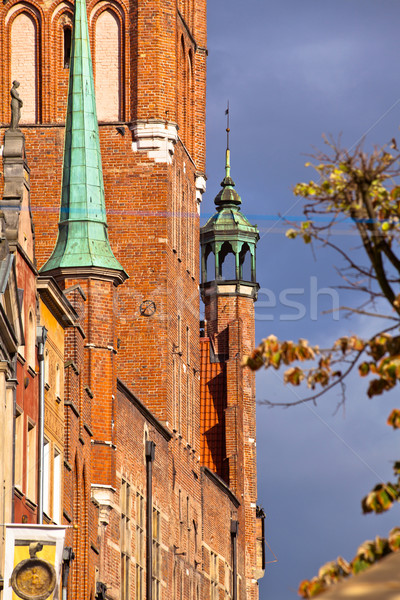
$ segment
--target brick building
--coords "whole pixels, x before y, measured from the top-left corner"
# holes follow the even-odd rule
[[[259,578],[263,573],[263,511],[257,510],[254,375],[240,367],[241,358],[254,344],[254,303],[257,293],[255,251],[258,234],[240,211],[240,200],[230,176],[229,149],[221,192],[216,197],[217,214],[201,230],[202,260],[201,294],[205,305],[206,322],[199,332],[199,272],[200,204],[205,185],[206,0],[135,0],[77,1],[11,0],[1,6],[2,54],[0,119],[6,129],[9,122],[9,88],[16,79],[24,105],[19,128],[24,134],[30,169],[32,216],[35,229],[35,251],[31,263],[37,265],[30,307],[39,293],[41,302],[33,317],[50,331],[44,347],[45,385],[45,450],[39,438],[38,453],[48,457],[46,494],[42,494],[46,522],[57,522],[59,509],[67,526],[67,544],[75,553],[65,582],[69,599],[173,600],[257,599]],[[61,456],[64,462],[63,474],[55,474]],[[58,504],[56,492],[58,484],[64,490]],[[35,353],[43,349],[34,336]]]

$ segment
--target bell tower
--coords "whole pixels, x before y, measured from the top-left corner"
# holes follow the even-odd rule
[[[258,593],[255,573],[256,519],[257,488],[256,483],[256,451],[255,378],[252,372],[241,367],[242,357],[254,348],[254,305],[259,287],[256,281],[256,246],[259,236],[257,226],[251,225],[240,209],[241,201],[230,172],[229,127],[226,155],[225,176],[221,184],[222,188],[215,198],[216,212],[200,230],[201,256],[201,294],[205,307],[204,336],[201,340],[202,379],[201,384],[201,453],[203,464],[218,474],[229,486],[240,501],[238,543],[242,548],[245,575],[246,598],[256,598]]]
[[[200,237],[201,243],[201,294],[205,305],[208,333],[216,334],[217,338],[224,328],[225,316],[218,310],[220,298],[232,298],[230,305],[237,311],[243,303],[239,298],[246,298],[251,300],[251,308],[256,299],[259,286],[256,280],[256,244],[259,238],[257,227],[252,225],[240,210],[241,198],[235,188],[235,184],[231,176],[229,141],[229,127],[228,129],[228,146],[226,152],[225,176],[221,184],[222,188],[214,200],[218,212],[201,229]]]

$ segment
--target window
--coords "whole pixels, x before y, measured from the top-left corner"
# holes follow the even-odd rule
[[[173,572],[173,598],[178,598],[177,588],[178,586],[177,577],[178,567],[176,563],[176,557],[175,560]]]
[[[15,456],[14,475],[15,485],[18,489],[22,491],[23,479],[23,446],[24,442],[23,437],[23,430],[24,432],[23,424],[24,418],[23,413],[17,410],[16,414],[15,423]]]
[[[63,64],[64,68],[70,68],[71,48],[72,31],[70,27],[64,27],[63,30]]]
[[[159,510],[153,507],[153,545],[152,549],[153,557],[153,574],[152,578],[153,600],[160,600],[161,596],[161,542],[160,519],[160,514]]]
[[[57,364],[56,367],[56,389],[55,391],[57,399],[61,400],[61,370],[59,364]]]
[[[194,407],[195,407],[194,398],[194,391],[195,393],[194,386],[194,376],[192,376],[191,387],[191,444],[194,448],[195,444],[194,430],[195,426]]]
[[[172,196],[172,223],[171,221],[172,229],[172,247],[175,252],[177,248],[177,230],[176,226],[177,212],[177,191],[178,187],[177,182],[178,177],[176,172],[175,172],[173,181],[174,185]]]
[[[193,520],[194,541],[194,550],[195,556],[197,556],[198,548],[198,528],[197,524],[195,520]]]
[[[36,331],[34,318],[32,312],[29,312],[28,323],[26,334],[26,343],[27,349],[26,358],[28,362],[28,365],[35,369],[35,350],[36,342],[35,335]]]
[[[20,97],[23,101],[23,109],[21,112],[21,122],[26,123],[33,123],[37,122],[37,60],[38,40],[36,20],[30,14],[23,12],[18,15],[13,22],[11,28],[11,80],[10,84],[15,80],[20,81],[20,86],[18,90]]]
[[[210,600],[218,600],[218,585],[219,581],[218,572],[218,555],[211,551],[210,554]]]
[[[177,364],[176,357],[177,356],[173,355],[172,362],[172,376],[173,380],[172,384],[173,388],[172,392],[173,394],[173,428],[176,429],[177,425],[177,370]]]
[[[191,153],[193,151],[193,133],[194,129],[193,112],[193,81],[192,58],[192,53],[190,49],[187,58],[187,73],[186,84],[187,110],[187,124],[186,145]]]
[[[119,20],[113,12],[109,10],[104,10],[98,18],[96,23],[95,48],[96,99],[98,119],[101,121],[118,121],[120,117],[120,95],[121,71],[120,66],[121,62],[120,39],[120,24]]]
[[[182,416],[182,382],[181,365],[179,360],[177,363],[178,374],[177,383],[177,413],[178,411],[177,418],[177,428],[179,434],[181,432]]]
[[[250,249],[247,243],[243,245],[239,255],[239,260],[240,270],[239,279],[247,281],[252,281],[251,256]]]
[[[50,516],[50,444],[48,440],[44,438],[43,455],[43,511],[47,516]]]
[[[44,379],[46,384],[49,384],[50,377],[49,368],[49,352],[46,348],[44,360]]]
[[[225,597],[226,599],[230,599],[232,597],[231,594],[232,574],[232,571],[228,563],[226,561],[225,564],[225,570],[224,568],[225,582],[224,586],[225,588]]]
[[[27,483],[26,495],[31,501],[36,502],[36,480],[37,458],[37,445],[36,426],[28,421],[27,449],[27,473],[26,477]]]
[[[129,592],[130,586],[130,557],[131,553],[130,532],[130,485],[122,478],[120,502],[121,514],[120,533],[121,543],[120,541],[121,553],[121,600],[129,600],[130,596]]]
[[[181,316],[179,313],[177,316],[177,350],[179,354],[181,352],[182,336],[182,331]]]
[[[178,97],[180,100],[178,107],[179,112],[178,115],[178,123],[180,131],[180,137],[184,144],[186,141],[187,112],[188,97],[187,99],[187,79],[188,77],[186,59],[185,60],[186,53],[184,39],[182,35],[181,39],[180,50],[180,59],[178,79],[179,89],[178,93],[179,93]]]
[[[190,248],[189,238],[190,228],[190,223],[189,200],[189,187],[187,183],[186,202],[184,200],[184,212],[185,216],[186,234],[186,267],[189,272],[190,270],[190,255],[191,257]]]
[[[205,259],[205,264],[206,274],[205,281],[213,281],[215,278],[215,256],[213,252],[210,247],[209,245],[206,250]]]
[[[193,210],[192,214],[191,223],[191,239],[192,243],[191,248],[191,254],[192,258],[191,265],[192,276],[194,277],[196,276],[195,271],[196,267],[197,247],[197,237],[195,234],[195,220],[196,216],[195,209],[191,209]],[[192,201],[192,206],[194,203],[192,199]]]
[[[52,518],[54,523],[61,523],[61,453],[55,446],[53,456],[53,513]]]
[[[177,212],[176,217],[177,221],[177,249],[178,257],[182,256],[181,255],[181,249],[182,227],[182,179],[181,172],[179,169],[178,174],[177,199]]]
[[[220,271],[219,275],[221,279],[228,280],[236,280],[236,258],[231,246],[228,242],[225,241],[219,254],[219,267]]]
[[[186,375],[186,437],[187,443],[190,443],[190,426],[191,422],[190,411],[191,407],[190,390],[191,390],[190,385],[190,379],[189,368]]]
[[[144,527],[144,497],[137,491],[136,498],[136,600],[143,600],[144,596],[144,548],[145,544]]]

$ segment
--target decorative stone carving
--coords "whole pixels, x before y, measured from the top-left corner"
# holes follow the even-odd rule
[[[29,547],[29,552],[30,558],[22,561],[14,568],[11,578],[11,585],[15,594],[23,600],[45,600],[51,595],[55,588],[57,580],[55,569],[51,563],[37,557],[36,554],[44,548],[42,542],[32,542]]]
[[[104,525],[108,525],[110,517],[111,510],[115,507],[114,503],[114,499],[115,489],[110,486],[106,485],[100,485],[92,484],[91,488],[92,490],[92,498],[95,500],[99,507],[99,523]]]
[[[133,133],[135,141],[132,144],[132,149],[134,152],[143,151],[147,153],[148,157],[153,159],[157,163],[162,163],[171,164],[175,149],[175,145],[178,138],[177,124],[173,123],[154,119],[138,120],[130,127]]]

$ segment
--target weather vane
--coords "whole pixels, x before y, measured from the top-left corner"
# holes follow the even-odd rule
[[[225,114],[227,117],[227,126],[226,130],[227,134],[227,150],[229,150],[229,135],[230,131],[229,120],[229,99],[227,102],[227,109],[225,110]]]

